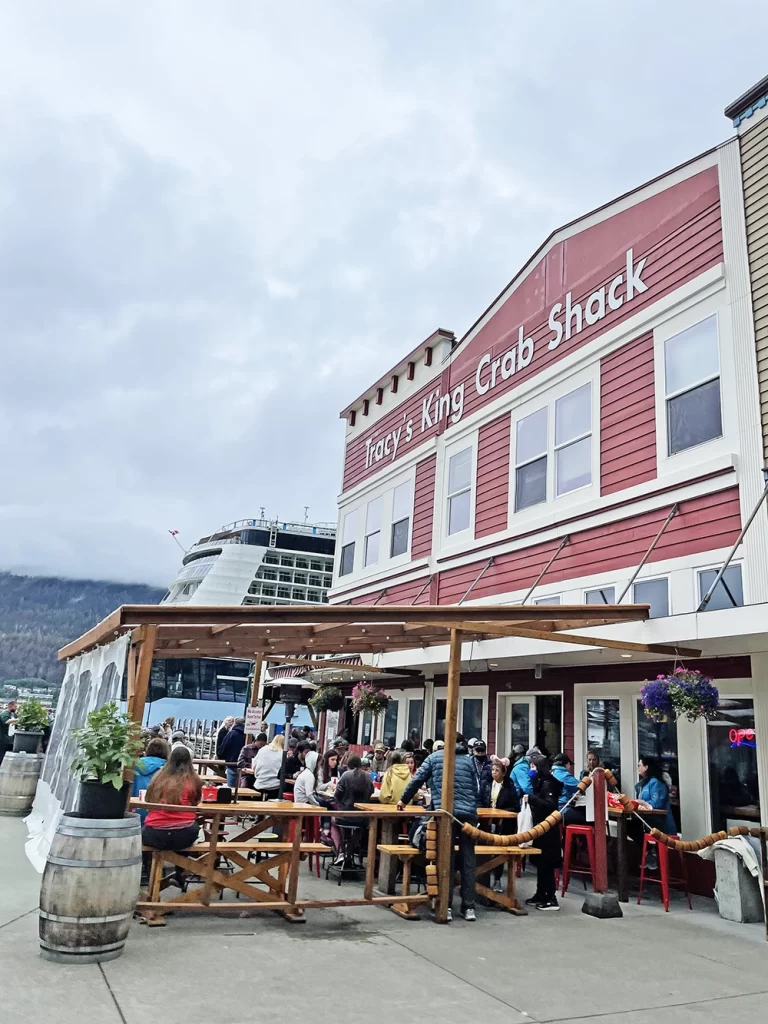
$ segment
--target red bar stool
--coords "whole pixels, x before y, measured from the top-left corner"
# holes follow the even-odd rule
[[[570,874],[589,875],[594,886],[595,845],[593,825],[567,825],[565,831],[565,849],[563,861],[562,888],[561,895],[565,895],[568,888]],[[578,837],[585,838],[589,864],[589,869],[572,868],[571,863],[571,853],[578,849]]]
[[[638,905],[641,903],[644,885],[646,882],[660,885],[663,904],[665,911],[669,911],[669,896],[670,884],[677,886],[682,886],[687,898],[689,909],[693,909],[690,895],[687,870],[684,853],[680,851],[674,851],[679,857],[681,877],[677,878],[670,877],[670,869],[669,862],[670,848],[664,844],[659,842],[650,834],[644,834],[638,901]],[[658,852],[659,878],[646,877],[646,864],[648,852],[651,846],[656,846]],[[678,838],[674,834],[671,838]]]

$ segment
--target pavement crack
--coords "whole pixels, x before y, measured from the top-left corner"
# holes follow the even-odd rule
[[[28,916],[33,913],[37,913],[38,907],[34,907],[28,911],[23,913],[12,919],[0,925],[0,930],[11,925],[16,922]]]
[[[552,1024],[559,1021],[565,1021],[569,1024],[574,1022],[586,1020],[590,1021],[605,1017],[617,1017],[629,1014],[637,1014],[650,1011],[662,1012],[669,1009],[708,1004],[715,1002],[731,1001],[735,998],[741,998],[768,995],[768,991],[758,991],[756,992],[743,992],[736,996],[732,994],[710,997],[703,999],[686,1001],[678,1003],[673,1002],[656,1005],[633,1007],[623,1010],[611,1010],[574,1016],[538,1018],[538,1024]]]
[[[99,962],[98,967],[113,1002],[122,1024],[128,1024],[128,1023],[106,974],[103,968],[103,964]]]

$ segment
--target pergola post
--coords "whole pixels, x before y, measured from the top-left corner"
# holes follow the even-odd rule
[[[456,744],[461,668],[461,632],[456,629],[451,629],[447,692],[441,806],[443,811],[448,812],[439,818],[438,868],[438,895],[435,919],[439,923],[446,923],[453,885],[451,874],[451,858],[453,838],[452,819],[448,816],[453,813],[455,776]]]
[[[131,646],[129,657],[135,659],[133,672],[129,660],[129,684],[127,710],[129,718],[141,726],[145,707],[151,670],[158,630],[157,625],[148,625],[141,628],[138,655],[134,651],[135,644]]]

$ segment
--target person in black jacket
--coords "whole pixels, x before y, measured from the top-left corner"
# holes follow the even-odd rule
[[[220,744],[221,759],[232,764],[227,766],[226,771],[228,786],[235,787],[237,780],[237,768],[235,767],[245,743],[245,719],[241,717],[236,719],[232,727]]]
[[[520,812],[520,801],[513,783],[508,774],[509,760],[492,757],[491,762],[491,778],[486,782],[481,791],[480,798],[481,806],[485,808],[493,808],[498,810]],[[491,819],[491,829],[494,833],[506,835],[514,834],[517,829],[516,820],[513,818]],[[499,892],[503,891],[501,884],[504,868],[503,864],[493,870],[494,889]]]
[[[537,870],[537,887],[535,895],[525,902],[541,911],[558,911],[560,907],[556,897],[555,870],[561,868],[562,858],[559,827],[555,826],[535,841],[535,845],[542,851],[536,858]],[[532,773],[532,793],[522,798],[528,800],[532,813],[534,825],[539,824],[557,809],[563,785],[552,775],[549,760],[541,754],[534,754],[530,757]]]

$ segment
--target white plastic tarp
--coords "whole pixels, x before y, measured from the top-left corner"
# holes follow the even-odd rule
[[[29,833],[26,848],[27,857],[39,872],[43,871],[52,840],[62,814],[73,810],[77,800],[78,783],[69,766],[77,753],[71,730],[83,725],[89,712],[119,698],[126,669],[129,639],[127,635],[108,644],[69,660],[66,664],[65,675],[51,736],[31,812],[25,820]]]

